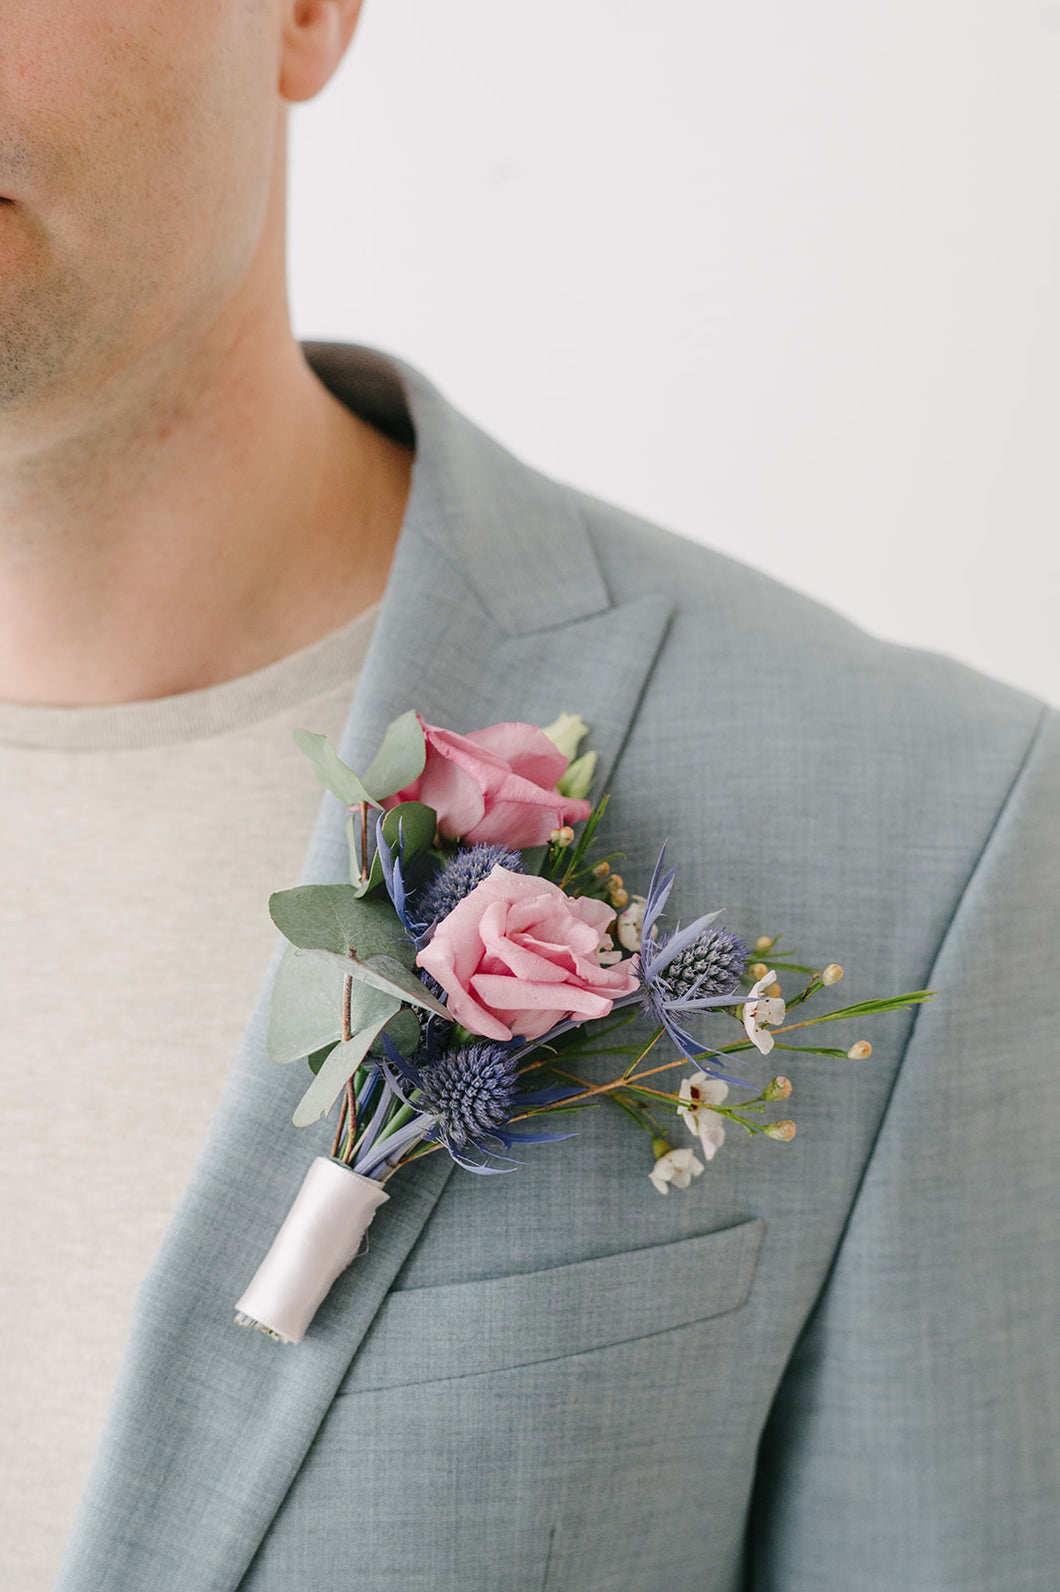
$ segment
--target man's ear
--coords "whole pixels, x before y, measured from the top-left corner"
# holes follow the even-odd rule
[[[284,18],[279,88],[282,97],[289,102],[309,100],[323,88],[338,66],[352,37],[361,8],[362,0],[283,0]]]

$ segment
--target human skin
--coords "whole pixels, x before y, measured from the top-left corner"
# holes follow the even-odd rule
[[[336,67],[355,28],[360,0],[64,0],[59,19],[53,0],[0,0],[0,699],[38,703],[92,703],[131,700],[201,687],[263,665],[337,627],[381,594],[408,487],[410,457],[337,404],[309,371],[289,328],[284,267],[285,155],[287,106],[319,91]]]

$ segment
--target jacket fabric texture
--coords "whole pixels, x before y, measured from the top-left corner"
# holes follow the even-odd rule
[[[583,1114],[575,1141],[531,1147],[513,1175],[477,1179],[436,1153],[394,1179],[363,1254],[338,1281],[301,1346],[285,1347],[233,1326],[233,1304],[267,1250],[314,1155],[328,1153],[334,1122],[291,1127],[305,1072],[266,1058],[267,978],[203,1154],[139,1297],[119,1386],[56,1592],[671,1592],[1054,1592],[1060,1552],[1060,1191],[1052,1034],[1060,872],[1056,848],[1060,755],[1056,713],[945,658],[889,645],[761,574],[537,475],[460,416],[413,370],[366,350],[310,345],[313,367],[349,407],[417,449],[413,487],[379,622],[339,751],[363,769],[390,719],[411,707],[457,731],[578,711],[590,725],[626,887],[643,890],[663,841],[679,873],[670,906],[684,920],[717,907],[744,937],[782,932],[806,963],[847,968],[834,1005],[931,986],[939,996],[920,1010],[816,1032],[827,1045],[872,1038],[870,1061],[829,1060],[782,1051],[738,1057],[756,1091],[775,1070],[792,1076],[798,1136],[787,1146],[730,1131],[725,1147],[691,1187],[662,1198],[650,1186],[651,1143],[616,1109]],[[325,795],[302,882],[337,882],[348,876],[343,808]]]

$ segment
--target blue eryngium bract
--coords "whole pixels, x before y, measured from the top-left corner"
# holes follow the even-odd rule
[[[448,916],[461,901],[499,865],[510,871],[522,872],[524,867],[521,852],[502,845],[482,843],[460,851],[447,862],[417,898],[417,914],[428,928]]]
[[[404,1057],[384,1033],[386,1060],[382,1065],[391,1087],[404,1098],[416,1091],[415,1110],[434,1118],[424,1137],[441,1141],[457,1164],[477,1173],[492,1173],[511,1169],[517,1162],[498,1153],[518,1143],[555,1142],[572,1134],[513,1130],[507,1126],[513,1117],[566,1098],[573,1092],[561,1086],[526,1092],[519,1087],[518,1047],[484,1040],[443,1055],[439,1060],[418,1067]],[[511,1161],[510,1167],[488,1165],[490,1158]]]
[[[720,1053],[696,1040],[683,1025],[689,1016],[723,1006],[740,1004],[744,999],[743,993],[735,993],[748,951],[741,939],[725,930],[711,927],[721,915],[721,910],[702,915],[683,929],[679,925],[670,934],[656,939],[651,935],[670,895],[677,872],[673,868],[664,871],[665,843],[653,872],[642,920],[639,965],[643,1009],[660,1025],[687,1060],[702,1061],[704,1052],[718,1057]],[[705,1069],[713,1076],[743,1087],[741,1080],[732,1078],[710,1063]]]

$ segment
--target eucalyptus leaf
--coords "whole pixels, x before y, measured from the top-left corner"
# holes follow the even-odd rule
[[[382,821],[383,836],[393,850],[399,845],[399,835],[403,842],[403,865],[406,869],[433,846],[437,827],[437,817],[434,809],[416,801],[399,804],[388,811]],[[355,884],[359,898],[383,884],[382,866],[377,849],[373,857],[367,881]],[[356,866],[359,880],[359,861]]]
[[[293,737],[300,750],[309,758],[322,784],[348,808],[363,802],[378,806],[356,773],[343,762],[326,736],[303,729],[295,729]]]
[[[315,1075],[320,1071],[323,1064],[329,1054],[334,1047],[331,1045],[326,1045],[309,1055],[307,1059],[310,1070]]]
[[[364,960],[353,961],[322,949],[298,951],[299,956],[317,961],[353,978],[355,982],[389,993],[404,1002],[409,1002],[451,1021],[447,1008],[431,994],[415,973],[391,957],[384,955],[377,955]]]
[[[388,811],[382,823],[384,837],[392,848],[396,847],[400,836],[403,843],[403,859],[408,864],[433,847],[437,826],[437,816],[434,809],[419,801],[410,801],[399,804]]]
[[[405,1000],[450,1022],[451,1016],[445,1005],[432,995],[416,974],[393,958],[385,955],[378,955],[359,965],[377,977],[381,977],[386,985],[402,992]]]
[[[385,732],[381,746],[366,772],[364,783],[378,801],[391,796],[414,782],[423,773],[426,757],[425,737],[415,711],[409,711],[392,721]]]
[[[343,1032],[344,975],[331,961],[306,961],[306,954],[290,947],[282,957],[273,986],[266,1051],[274,1062],[285,1064],[307,1057],[340,1040]]]
[[[361,960],[383,953],[412,967],[415,954],[388,899],[363,899],[354,885],[302,885],[270,896],[269,909],[274,923],[292,944],[307,949],[326,951],[345,956],[353,950]]]
[[[420,1024],[415,1014],[407,1008],[402,1008],[386,1024],[384,1029],[372,1044],[371,1051],[372,1055],[383,1054],[383,1036],[388,1036],[400,1053],[407,1058],[412,1056],[419,1042],[420,1034]]]
[[[293,1118],[294,1126],[309,1126],[328,1114],[335,1101],[366,1055],[371,1044],[397,1009],[394,999],[378,991],[361,987],[358,1005],[359,1024],[351,1039],[336,1046],[330,1053],[297,1107]]]

